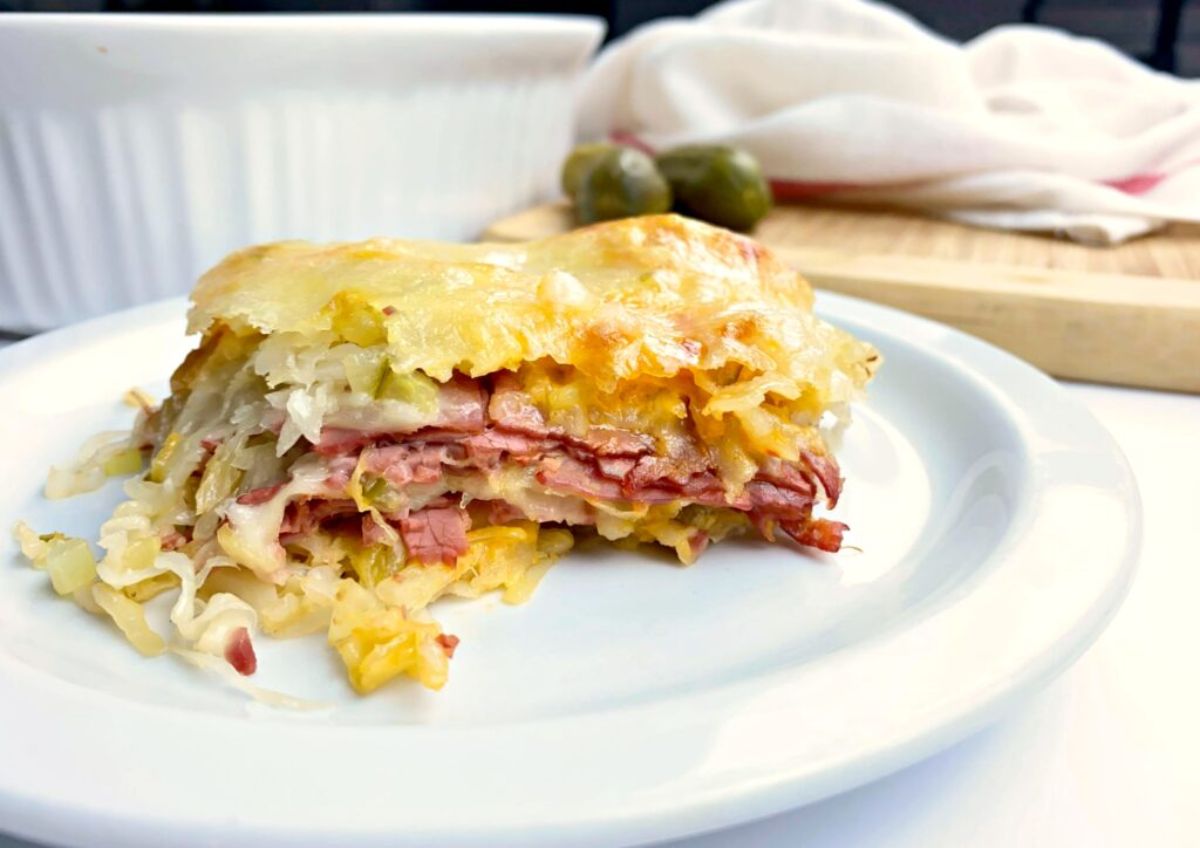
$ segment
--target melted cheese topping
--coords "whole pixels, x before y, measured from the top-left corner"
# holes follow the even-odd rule
[[[678,216],[663,215],[610,222],[522,245],[456,245],[384,239],[329,245],[287,242],[251,248],[232,255],[202,278],[195,291],[189,329],[207,334],[226,326],[241,336],[251,332],[314,335],[333,329],[353,343],[367,342],[375,319],[395,372],[421,371],[438,380],[447,381],[455,369],[476,377],[544,358],[575,367],[605,391],[630,378],[687,376],[730,404],[760,404],[765,391],[792,398],[808,396],[816,409],[849,399],[868,380],[879,358],[872,348],[811,315],[812,291],[801,277],[749,238]],[[362,306],[369,307],[366,321],[355,318]]]

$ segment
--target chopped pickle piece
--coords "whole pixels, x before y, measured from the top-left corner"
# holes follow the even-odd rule
[[[204,513],[213,509],[235,493],[245,473],[234,465],[234,450],[223,444],[207,463],[195,495],[196,513]]]
[[[356,551],[352,551],[348,558],[350,564],[362,585],[372,589],[380,582],[391,576],[396,560],[396,556],[390,548],[376,545],[363,547]]]
[[[122,476],[136,473],[142,470],[143,460],[141,451],[136,448],[127,448],[114,453],[105,460],[102,468],[106,476]]]
[[[437,383],[427,376],[419,372],[400,374],[388,369],[385,373],[378,389],[376,396],[381,399],[391,399],[405,402],[424,410],[435,409],[438,402],[439,389]]]
[[[362,489],[362,494],[365,499],[371,502],[377,501],[383,497],[388,491],[389,485],[386,479],[382,477],[373,477],[369,481]]]
[[[386,365],[382,351],[362,350],[355,350],[344,357],[343,364],[347,380],[352,390],[374,396],[378,391],[385,374]]]
[[[164,481],[173,455],[181,446],[183,442],[183,436],[177,432],[171,432],[164,440],[161,446],[151,462],[149,477],[150,481],[160,483]]]
[[[50,541],[45,558],[45,566],[55,592],[61,595],[68,595],[92,583],[96,578],[96,561],[86,540],[75,538]]]

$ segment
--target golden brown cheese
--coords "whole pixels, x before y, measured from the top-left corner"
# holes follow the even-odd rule
[[[686,372],[713,395],[713,403],[736,407],[760,401],[768,393],[792,400],[808,392],[813,409],[847,399],[868,380],[878,358],[873,349],[811,315],[812,291],[804,279],[750,239],[677,215],[662,215],[609,222],[531,243],[458,245],[385,239],[330,245],[287,242],[251,248],[232,255],[202,278],[194,293],[189,329],[203,333],[223,324],[238,332],[311,334],[331,328],[339,302],[364,302],[381,311],[394,370],[420,370],[443,381],[456,369],[475,377],[545,357],[576,368],[606,390],[632,377],[672,377]]]
[[[424,610],[437,597],[502,591],[505,600],[522,601],[574,537],[561,523],[590,527],[607,540],[658,543],[689,564],[712,542],[753,529],[766,538],[836,552],[846,526],[812,513],[815,504],[835,507],[842,481],[822,437],[822,412],[857,393],[879,361],[874,349],[814,317],[809,285],[770,253],[743,237],[673,215],[611,222],[526,245],[449,245],[391,240],[322,246],[291,242],[236,253],[203,278],[195,292],[190,327],[205,336],[172,377],[172,393],[158,411],[148,410],[133,433],[88,455],[88,475],[70,471],[70,483],[136,467],[149,444],[149,467],[98,534],[104,558],[96,564],[83,540],[19,530],[23,552],[51,574],[56,590],[110,616],[141,652],[160,654],[168,643],[147,623],[141,601],[175,588],[172,649],[200,664],[253,672],[252,630],[283,637],[324,630],[360,693],[405,673],[434,689],[443,685],[457,638],[443,632]],[[459,396],[470,434],[430,431]],[[487,455],[488,435],[517,440],[516,458]],[[438,387],[457,371],[479,377],[503,369],[511,373]],[[528,449],[510,420],[534,426]],[[482,458],[472,464],[467,439],[482,438]],[[621,439],[637,447],[605,455],[602,446]]]

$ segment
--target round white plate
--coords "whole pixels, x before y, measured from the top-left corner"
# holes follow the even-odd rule
[[[120,495],[119,484],[72,501],[49,503],[38,495],[48,464],[67,461],[86,435],[130,420],[117,398],[132,384],[158,391],[185,350],[181,301],[152,305],[40,337],[0,353],[0,452],[6,477],[0,501],[0,829],[43,841],[96,848],[180,846],[625,845],[684,835],[771,814],[871,780],[954,742],[1063,669],[1095,638],[1123,596],[1139,541],[1139,506],[1134,482],[1116,446],[1094,419],[1044,375],[980,341],[899,312],[824,293],[819,304],[825,316],[878,345],[887,360],[838,451],[848,486],[837,515],[851,524],[850,549],[830,558],[745,541],[714,546],[695,568],[681,569],[662,557],[593,549],[572,554],[551,571],[529,605],[511,608],[493,600],[442,603],[436,613],[462,640],[447,687],[438,694],[400,683],[363,700],[350,694],[336,658],[320,638],[279,642],[259,638],[260,684],[335,704],[321,713],[267,709],[174,658],[140,659],[105,622],[53,597],[43,576],[20,564],[6,530],[17,519],[90,536]]]

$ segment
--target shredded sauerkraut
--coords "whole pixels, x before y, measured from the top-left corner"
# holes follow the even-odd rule
[[[139,413],[130,433],[104,433],[85,443],[72,467],[51,469],[44,493],[56,499],[97,489],[110,477],[124,476],[125,499],[99,529],[98,554],[85,540],[15,528],[23,552],[62,596],[110,620],[142,655],[170,654],[240,681],[239,688],[279,704],[298,704],[244,683],[256,668],[255,639],[324,633],[359,693],[406,675],[433,689],[443,686],[458,639],[444,632],[428,610],[439,598],[497,592],[508,602],[523,602],[581,527],[611,541],[665,545],[691,564],[712,541],[749,531],[828,551],[838,550],[845,525],[813,516],[814,503],[835,506],[842,481],[822,434],[822,419],[857,395],[880,362],[875,350],[811,315],[811,294],[803,281],[767,252],[740,237],[671,216],[600,226],[514,252],[384,241],[340,246],[272,245],[235,254],[197,286],[190,326],[204,337],[171,377],[171,392],[160,407],[138,390],[125,398]],[[144,604],[170,593],[169,633],[152,628]]]
[[[138,395],[139,415],[132,432],[100,434],[84,444],[73,467],[52,469],[45,493],[53,499],[93,491],[111,476],[126,475],[124,500],[100,528],[98,561],[87,541],[54,533],[40,535],[22,522],[14,530],[22,551],[35,567],[46,570],[56,591],[94,613],[107,616],[138,651],[148,657],[168,652],[229,678],[228,651],[238,631],[284,638],[324,631],[346,666],[349,680],[358,692],[369,692],[397,676],[407,675],[434,689],[445,684],[450,643],[425,608],[445,594],[473,597],[498,589],[507,602],[525,601],[554,559],[571,546],[571,533],[530,522],[470,531],[468,551],[452,566],[407,564],[398,537],[386,548],[373,548],[319,531],[279,543],[285,509],[296,499],[347,496],[329,488],[329,463],[296,443],[315,444],[330,422],[410,429],[437,417],[437,396],[417,377],[379,397],[385,360],[382,349],[340,343],[331,335],[320,340],[219,338],[204,367],[207,375],[157,408]],[[147,621],[143,603],[163,592],[174,592],[169,634],[157,633]],[[237,687],[275,706],[310,705],[248,684]],[[241,503],[237,494],[279,486],[265,503]],[[367,514],[379,512],[357,491]]]

